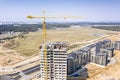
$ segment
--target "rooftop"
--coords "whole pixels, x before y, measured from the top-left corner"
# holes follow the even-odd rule
[[[46,45],[47,50],[52,49],[67,49],[67,46],[68,44],[64,42],[47,42]],[[44,44],[43,43],[40,47],[40,49],[45,49],[43,48]]]

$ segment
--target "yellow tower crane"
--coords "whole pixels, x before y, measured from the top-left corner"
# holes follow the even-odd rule
[[[43,11],[43,16],[28,16],[26,17],[31,19],[34,18],[42,18],[43,19],[42,24],[43,28],[43,32],[44,44],[44,67],[45,75],[45,79],[43,80],[48,80],[47,67],[47,57],[46,44],[46,18],[65,18],[63,19],[72,18],[83,18],[85,17],[72,16],[45,16],[45,11]]]

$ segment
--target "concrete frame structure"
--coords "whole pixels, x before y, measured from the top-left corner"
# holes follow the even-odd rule
[[[67,76],[67,44],[65,43],[59,42],[56,42],[52,43],[48,43],[46,44],[47,52],[47,75],[48,79],[46,80],[66,80]],[[40,71],[41,79],[44,80],[45,78],[44,62],[44,49],[42,45],[41,44],[40,51]]]
[[[100,49],[100,52],[105,53],[109,54],[108,55],[108,57],[109,59],[113,57],[114,55],[114,48],[110,47],[109,48],[103,49],[104,48]]]
[[[67,73],[68,75],[72,73],[73,73],[78,70],[84,66],[88,63],[90,62],[91,51],[91,47],[93,47],[93,45],[89,45],[88,47],[85,47],[81,49],[76,51],[69,54],[67,58],[67,66],[68,64],[67,69]]]
[[[102,41],[95,43],[97,44],[92,44],[87,46],[83,48],[73,52],[68,55],[67,62],[68,68],[67,66],[67,71],[68,75],[72,74],[78,70],[83,68],[85,65],[86,64],[90,62],[91,62],[104,66],[108,64],[108,60],[113,57],[114,53],[114,49],[115,48],[111,47],[111,40],[104,40]]]
[[[105,53],[100,53],[96,54],[92,54],[91,57],[91,62],[105,66],[106,64],[107,66],[108,59],[108,55]]]
[[[111,43],[111,45],[114,49],[119,50],[120,50],[120,41],[115,41]]]

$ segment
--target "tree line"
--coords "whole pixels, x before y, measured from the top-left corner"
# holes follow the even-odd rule
[[[42,24],[26,24],[14,25],[10,24],[8,25],[0,25],[0,33],[3,32],[12,32],[10,31],[17,32],[34,32],[38,30],[39,29],[37,28],[42,29]],[[51,29],[62,28],[68,27],[71,25],[69,24],[59,24],[55,23],[57,24],[49,24],[45,25],[47,26],[47,29]]]
[[[26,31],[31,32],[38,30],[37,29],[41,27],[41,25],[33,24],[24,24],[20,25],[0,25],[0,32],[9,32],[13,31],[14,32],[28,32]]]
[[[101,29],[114,31],[120,31],[120,26],[92,26],[92,28],[96,28]]]

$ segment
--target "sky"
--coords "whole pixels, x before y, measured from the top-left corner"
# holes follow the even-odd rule
[[[100,22],[103,22],[120,21],[120,0],[0,0],[0,22],[7,22],[5,21],[14,22],[22,22],[37,21],[41,21],[41,19],[27,19],[26,16],[29,15],[38,16],[42,16],[42,11],[45,10],[46,14],[46,16],[81,16],[86,18],[80,19],[66,19],[68,20],[60,19],[47,19],[47,21],[80,21]]]

